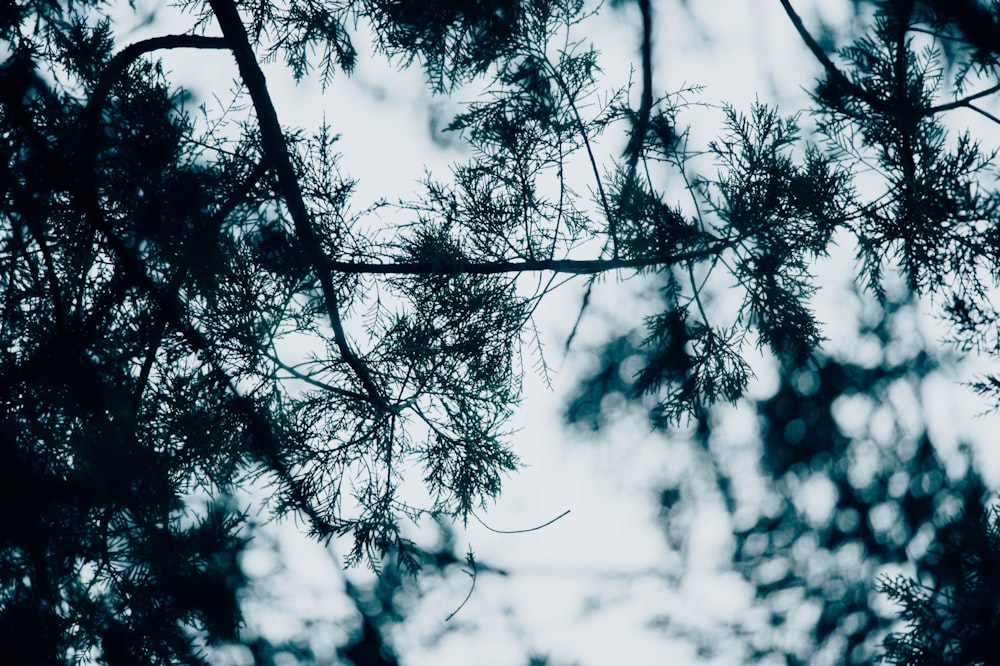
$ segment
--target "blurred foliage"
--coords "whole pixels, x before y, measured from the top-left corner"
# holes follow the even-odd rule
[[[704,453],[692,475],[708,474],[728,514],[734,540],[733,565],[755,592],[754,608],[767,614],[765,630],[748,620],[730,627],[748,663],[870,663],[879,656],[893,663],[993,663],[996,651],[989,638],[998,609],[992,575],[999,557],[993,525],[982,517],[990,495],[965,444],[945,462],[924,418],[924,381],[952,360],[924,342],[905,350],[897,332],[919,326],[913,313],[920,298],[946,305],[939,315],[953,325],[946,343],[959,350],[996,354],[996,317],[991,305],[996,278],[996,191],[991,179],[993,155],[968,134],[949,137],[944,117],[954,109],[971,108],[996,121],[979,103],[995,92],[996,52],[967,23],[970,15],[996,23],[996,13],[976,3],[868,2],[876,11],[853,44],[822,60],[827,71],[813,98],[826,168],[808,167],[797,177],[779,152],[786,141],[796,142],[793,126],[758,108],[748,120],[728,111],[730,136],[712,147],[724,175],[705,183],[705,208],[762,245],[743,261],[744,310],[775,353],[781,382],[773,396],[740,408],[756,410],[760,450],[756,454],[721,445],[715,433],[730,411],[690,396],[740,398],[745,371],[726,370],[722,353],[710,356],[719,368],[708,376],[739,380],[731,394],[720,381],[699,392],[698,330],[705,325],[691,314],[721,316],[677,288],[685,276],[679,269],[662,278],[660,310],[647,324],[654,335],[631,332],[610,342],[567,406],[567,422],[591,429],[605,428],[618,406],[629,403],[648,409],[652,425],[683,440],[672,424],[691,415],[695,426],[688,434]],[[855,333],[868,347],[877,341],[880,361],[817,353],[823,331],[804,306],[813,288],[809,282],[814,256],[822,255],[835,229],[850,232],[866,288],[877,300],[880,316]],[[661,490],[668,542],[683,553],[688,534],[672,526],[676,518],[711,498],[684,474]],[[918,578],[883,577],[877,588],[901,605],[909,630],[882,640],[892,623],[878,604],[875,579],[888,564],[910,569]],[[675,621],[665,626],[701,644],[705,654],[713,654],[719,637]],[[788,2],[783,5],[814,54],[824,52]],[[999,382],[989,374],[970,384],[977,393],[994,399]],[[850,185],[861,172],[867,172],[864,198]],[[757,470],[730,463],[735,452],[741,460],[760,460]],[[801,236],[784,220],[802,218]],[[906,279],[903,297],[893,279],[898,273]],[[753,228],[777,234],[773,239],[748,233]],[[689,408],[669,410],[679,395]]]
[[[667,543],[680,554],[687,550],[686,516],[706,502],[721,501],[733,533],[733,567],[754,590],[753,610],[766,614],[763,627],[755,614],[733,624],[724,639],[742,641],[741,659],[755,663],[807,664],[819,660],[865,665],[883,653],[880,643],[895,618],[886,615],[876,595],[876,581],[887,566],[913,566],[923,585],[898,576],[883,588],[909,608],[917,605],[914,634],[897,636],[886,647],[897,663],[973,663],[968,661],[909,661],[925,640],[975,644],[975,636],[987,636],[994,613],[978,602],[978,592],[930,593],[985,576],[983,598],[990,600],[989,576],[998,558],[994,541],[981,541],[983,531],[973,517],[959,524],[975,527],[955,528],[952,521],[961,515],[978,516],[991,495],[962,445],[947,465],[939,453],[923,416],[923,381],[941,368],[934,352],[917,344],[907,351],[892,331],[914,325],[914,302],[888,302],[875,321],[869,321],[858,334],[879,350],[878,361],[814,356],[807,365],[781,364],[778,388],[771,396],[740,407],[755,411],[759,432],[755,445],[723,443],[716,432],[732,415],[730,409],[705,409],[688,435],[703,454],[660,490]],[[623,336],[605,347],[601,358],[566,408],[568,422],[593,431],[607,427],[624,404],[648,405],[637,388],[643,375],[629,376],[624,368],[647,367],[648,349],[637,336]],[[934,615],[939,599],[969,603],[969,635],[944,631],[938,621],[950,606]],[[720,635],[684,625],[683,618],[673,618],[664,629],[700,644],[705,654],[715,653]],[[978,539],[976,549],[955,543],[956,528],[966,539]],[[671,433],[655,406],[650,413],[653,424]],[[715,491],[706,491],[700,481],[707,472]],[[681,447],[685,437],[675,433],[673,446]],[[756,460],[756,468],[734,460]]]
[[[920,570],[926,569],[925,543],[958,507],[979,506],[989,493],[972,469],[959,479],[950,477],[924,425],[913,433],[909,423],[920,416],[893,396],[926,373],[926,365],[919,356],[870,368],[832,360],[821,361],[818,369],[785,374],[777,394],[757,406],[762,426],[762,469],[779,498],[749,526],[736,525],[736,566],[755,587],[758,600],[770,609],[770,623],[777,638],[803,606],[817,609],[818,617],[807,643],[786,651],[787,663],[809,663],[812,654],[841,655],[842,663],[871,663],[872,652],[888,623],[874,605],[873,580],[882,566],[908,562]],[[868,411],[871,420],[893,418],[892,435],[880,437],[871,424],[847,436],[836,418],[838,409]],[[765,640],[753,647],[757,659],[776,648]],[[726,489],[735,479],[722,479],[721,486]],[[828,493],[831,497],[815,497],[816,491]]]

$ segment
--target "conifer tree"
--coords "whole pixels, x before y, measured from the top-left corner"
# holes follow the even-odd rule
[[[965,89],[997,74],[990,40],[969,28],[965,3],[880,2],[872,30],[832,60],[786,0],[788,17],[827,72],[814,97],[822,143],[802,135],[798,121],[764,104],[726,111],[726,123],[708,149],[716,175],[693,179],[682,93],[660,97],[652,86],[652,3],[640,0],[641,82],[635,109],[628,90],[602,91],[597,51],[579,36],[588,14],[581,0],[453,0],[250,3],[222,0],[184,2],[191,30],[124,44],[98,2],[82,0],[63,4],[16,2],[1,11],[0,133],[0,637],[20,663],[205,664],[205,645],[238,641],[245,519],[232,497],[249,482],[268,484],[273,515],[300,515],[317,540],[351,539],[348,561],[414,572],[428,556],[406,538],[404,522],[428,517],[464,520],[499,494],[503,478],[519,465],[505,423],[517,404],[535,311],[561,276],[591,281],[605,274],[641,273],[661,284],[661,310],[642,323],[637,346],[645,362],[627,393],[650,402],[653,422],[665,429],[742,398],[752,376],[746,351],[761,347],[792,373],[814,362],[824,333],[808,301],[817,287],[809,266],[840,237],[855,243],[867,290],[884,299],[886,272],[901,270],[909,290],[941,304],[959,346],[997,352],[996,313],[988,296],[997,272],[996,193],[983,178],[991,158],[970,135],[949,135],[941,116],[979,107],[998,87]],[[359,58],[355,25],[370,27],[377,53],[403,66],[420,64],[432,89],[444,95],[474,81],[485,89],[447,127],[467,140],[473,157],[395,205],[368,208],[353,201],[354,182],[338,168],[335,130],[327,124],[311,134],[288,129],[278,115],[260,63],[280,57],[294,79],[349,75]],[[156,60],[168,48],[228,53],[241,95],[228,114],[201,122],[186,110],[184,88]],[[707,304],[710,286],[722,280],[736,286],[739,304],[730,312]],[[622,156],[603,159],[596,140],[615,131],[624,135]],[[677,204],[666,192],[664,173],[684,181],[690,204]],[[771,472],[784,473],[801,461],[778,449],[768,452]],[[401,493],[403,478],[424,479],[426,503]],[[879,180],[877,194],[853,186],[869,164]],[[311,343],[307,358],[289,356],[290,340]],[[944,86],[943,43],[958,78]],[[590,171],[586,182],[568,182],[570,163]],[[914,34],[930,34],[931,48],[915,49]],[[979,388],[993,394],[1000,379],[986,377]],[[200,507],[191,500],[199,491],[214,499]]]

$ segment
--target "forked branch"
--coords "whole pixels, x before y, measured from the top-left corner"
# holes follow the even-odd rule
[[[292,163],[282,129],[262,71],[257,60],[244,25],[232,0],[210,0],[210,5],[235,58],[243,81],[250,95],[257,115],[265,157],[275,171],[284,200],[292,219],[296,235],[304,253],[318,278],[338,351],[360,382],[371,403],[380,409],[390,411],[390,405],[376,384],[368,368],[352,349],[344,331],[337,293],[330,272],[324,268],[328,262],[319,238],[314,230]]]

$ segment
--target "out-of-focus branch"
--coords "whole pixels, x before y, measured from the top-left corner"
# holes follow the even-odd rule
[[[632,135],[626,150],[626,154],[628,161],[628,173],[631,178],[635,177],[639,157],[642,152],[648,130],[653,101],[652,88],[652,12],[650,0],[638,0],[642,19],[642,42],[641,46],[642,76],[643,82],[639,110],[634,122]]]
[[[967,41],[977,48],[994,53],[1000,54],[1000,25],[990,11],[977,0],[923,0],[922,4],[929,7],[940,15],[952,19],[961,31]]]

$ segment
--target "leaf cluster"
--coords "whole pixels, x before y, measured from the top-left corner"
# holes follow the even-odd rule
[[[959,516],[941,528],[928,567],[934,581],[934,586],[928,586],[906,577],[882,577],[878,588],[899,606],[908,631],[890,634],[886,641],[882,661],[897,664],[988,664],[996,657],[994,640],[1000,607],[1000,578],[996,561],[1000,546],[1000,518],[995,507],[985,511],[979,503],[970,503]]]

